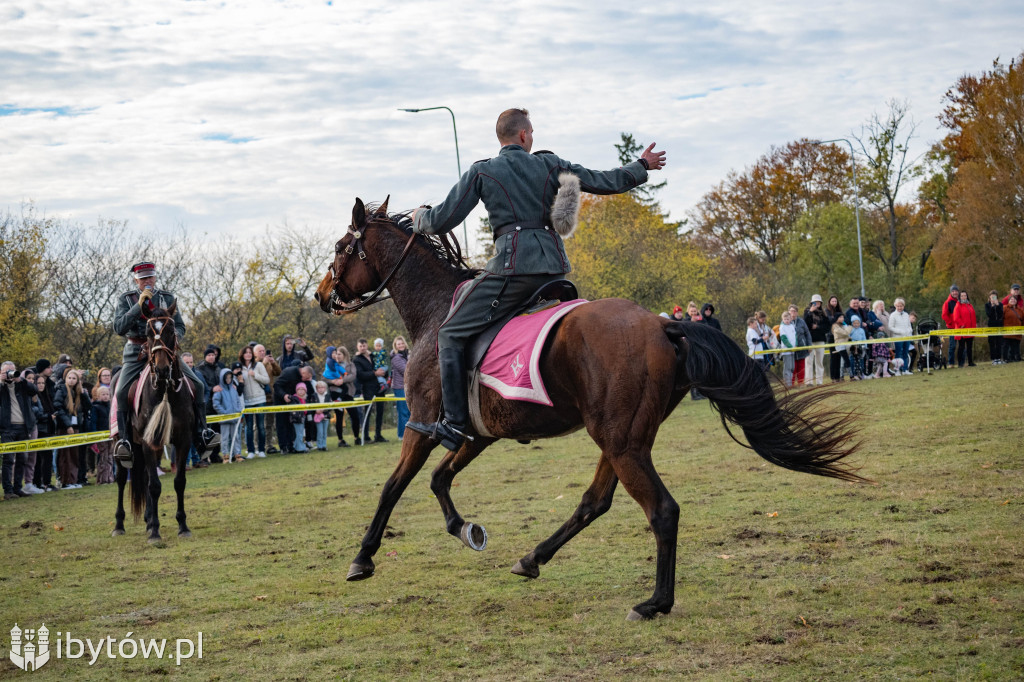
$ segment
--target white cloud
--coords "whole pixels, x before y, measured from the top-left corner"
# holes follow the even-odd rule
[[[678,2],[648,2],[637,8],[613,2],[395,2],[376,8],[341,2],[146,2],[94,3],[60,0],[0,8],[0,207],[33,198],[45,210],[90,222],[98,215],[127,220],[137,228],[185,226],[214,233],[258,233],[287,219],[293,224],[345,224],[354,196],[380,201],[390,192],[394,209],[441,200],[457,176],[451,122],[447,111],[404,113],[397,108],[447,105],[456,112],[463,171],[474,160],[494,155],[493,120],[508,105],[532,109],[537,145],[594,168],[612,167],[620,130],[669,150],[662,202],[678,218],[731,168],[742,168],[774,145],[802,137],[847,136],[891,98],[908,100],[921,127],[917,153],[940,134],[935,121],[943,94],[959,75],[988,68],[996,55],[1008,59],[1021,52],[1022,7],[1012,2],[912,2],[902,3],[721,2],[683,10]]]

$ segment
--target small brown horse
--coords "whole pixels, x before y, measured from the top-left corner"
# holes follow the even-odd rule
[[[497,438],[532,439],[556,437],[584,428],[602,450],[595,477],[575,512],[560,529],[521,559],[511,572],[534,579],[560,547],[609,509],[618,481],[643,508],[657,542],[656,586],[652,597],[631,609],[629,619],[648,619],[673,608],[679,508],[656,473],[651,454],[658,428],[693,385],[708,398],[728,430],[727,420],[740,426],[751,448],[770,462],[792,470],[852,481],[863,480],[841,460],[857,448],[841,416],[814,409],[824,392],[777,398],[765,372],[728,337],[707,325],[666,320],[624,299],[606,299],[578,306],[564,317],[549,339],[541,363],[542,376],[554,407],[506,400],[490,389],[480,391],[480,408],[486,428],[495,438],[479,436],[444,456],[432,473],[431,489],[441,505],[448,532],[478,551],[487,544],[484,528],[464,521],[451,502],[450,487],[454,477]],[[323,311],[342,315],[368,305],[385,284],[415,342],[406,372],[406,396],[413,420],[433,422],[441,411],[441,391],[435,344],[438,327],[447,314],[456,286],[474,275],[447,240],[413,234],[408,216],[388,216],[386,205],[368,208],[357,198],[349,231],[336,243],[334,261],[315,295]],[[436,443],[420,433],[406,430],[399,464],[383,488],[377,510],[348,575],[349,581],[369,578],[375,571],[372,556],[378,551],[389,516],[403,491],[424,464]]]
[[[140,380],[135,390],[141,392],[139,412],[132,415],[133,435],[130,493],[133,518],[137,521],[144,508],[149,543],[160,543],[158,503],[161,492],[161,484],[156,471],[166,445],[172,444],[175,450],[176,470],[174,485],[177,496],[177,520],[179,527],[178,537],[191,537],[184,509],[185,473],[187,457],[191,446],[194,418],[193,401],[179,363],[174,319],[176,303],[167,310],[157,309],[147,316],[147,340],[143,351],[148,357],[149,372],[144,382]],[[124,535],[124,488],[130,471],[119,465],[117,475],[118,499],[113,536]]]

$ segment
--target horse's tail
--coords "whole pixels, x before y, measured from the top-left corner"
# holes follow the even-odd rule
[[[149,483],[148,479],[149,473],[147,467],[145,448],[137,444],[132,449],[132,467],[129,471],[129,485],[131,509],[134,521],[138,521],[145,508],[146,492]]]
[[[151,413],[143,434],[143,441],[154,449],[160,449],[169,444],[170,440],[173,415],[169,399],[169,391],[164,387],[162,400],[156,405]]]
[[[859,444],[852,436],[850,415],[821,409],[819,403],[838,392],[830,389],[820,389],[799,394],[786,394],[777,399],[766,372],[729,337],[707,324],[680,321],[668,323],[665,329],[669,337],[685,353],[684,371],[689,383],[710,400],[711,406],[720,413],[723,425],[736,442],[752,449],[769,462],[791,470],[857,482],[869,482],[841,460],[858,450]],[[728,421],[741,427],[749,445],[743,443],[731,432]]]

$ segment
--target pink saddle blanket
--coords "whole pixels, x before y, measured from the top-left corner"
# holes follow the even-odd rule
[[[147,364],[143,369],[140,375],[135,381],[135,385],[129,389],[129,397],[132,403],[132,410],[134,414],[138,414],[140,405],[141,392],[137,389],[148,377],[151,367]],[[109,424],[110,433],[113,439],[118,435],[117,412],[117,405],[116,390],[111,398]],[[195,393],[191,381],[187,380],[183,382],[188,388],[189,394],[194,397]]]
[[[504,399],[532,402],[549,406],[553,405],[545,388],[540,369],[541,352],[547,337],[558,321],[572,310],[588,302],[583,298],[563,303],[539,312],[515,316],[502,328],[490,346],[480,365],[479,380],[480,384],[498,392]]]

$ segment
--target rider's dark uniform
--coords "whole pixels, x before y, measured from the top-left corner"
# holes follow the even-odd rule
[[[648,176],[646,164],[639,160],[610,171],[594,171],[564,160],[549,152],[531,154],[518,144],[503,146],[497,157],[474,163],[440,205],[417,212],[413,229],[424,234],[443,234],[450,231],[466,218],[479,201],[483,201],[494,233],[496,254],[486,265],[483,272],[464,288],[438,333],[439,360],[441,368],[445,421],[458,432],[463,431],[468,421],[465,380],[464,349],[468,341],[488,327],[491,323],[512,313],[546,282],[560,278],[571,270],[562,239],[551,226],[550,210],[559,185],[559,173],[568,172],[579,177],[581,191],[604,195],[626,192],[645,182]],[[412,424],[412,428],[429,433],[453,450],[462,443],[459,437],[446,437],[442,421],[437,425]]]
[[[130,440],[131,425],[128,416],[130,408],[128,393],[132,382],[140,375],[146,364],[146,358],[140,356],[147,334],[147,321],[143,314],[143,305],[148,313],[158,308],[167,310],[176,300],[172,293],[164,290],[155,290],[150,300],[140,304],[140,291],[137,289],[123,293],[118,297],[114,315],[113,328],[115,333],[126,338],[122,356],[122,364],[115,393],[117,402],[118,427],[121,440]],[[197,448],[208,446],[211,436],[201,437],[206,428],[206,413],[204,401],[205,385],[202,379],[179,358],[178,362],[183,374],[191,380],[196,390],[194,396],[197,421],[194,439]],[[186,329],[179,311],[175,311],[173,318],[178,344],[183,340]],[[118,458],[125,466],[130,466],[128,459],[122,456]]]

